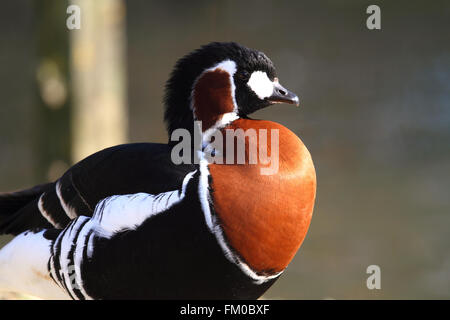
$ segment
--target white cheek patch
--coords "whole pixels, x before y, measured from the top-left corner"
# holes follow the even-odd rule
[[[256,71],[252,73],[250,78],[247,84],[255,93],[258,97],[262,100],[272,95],[274,87],[273,83],[268,77],[266,73],[267,72],[260,71]]]

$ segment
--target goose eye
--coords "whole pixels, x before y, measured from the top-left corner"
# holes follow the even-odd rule
[[[249,76],[249,73],[248,72],[244,70],[245,71],[240,72],[239,75],[238,75],[241,80],[248,80]]]

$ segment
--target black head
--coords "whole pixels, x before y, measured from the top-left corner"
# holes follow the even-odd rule
[[[225,65],[225,67],[219,67],[229,73],[233,83],[232,93],[236,106],[237,116],[244,117],[253,112],[275,103],[288,103],[298,105],[298,97],[281,86],[278,82],[274,65],[270,59],[262,52],[245,47],[233,42],[219,43],[215,42],[204,46],[181,58],[177,63],[166,85],[165,105],[166,103],[165,118],[169,133],[178,128],[191,128],[194,118],[191,103],[195,83],[204,72],[219,65]]]

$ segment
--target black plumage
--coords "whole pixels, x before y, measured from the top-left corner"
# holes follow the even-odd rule
[[[170,158],[170,149],[172,145],[154,144],[128,144],[105,149],[90,156],[70,168],[58,181],[15,193],[0,194],[0,234],[18,234],[31,228],[45,228],[51,226],[42,216],[37,205],[42,194],[43,206],[58,227],[65,227],[70,221],[56,193],[56,183],[59,182],[61,187],[61,195],[68,206],[72,207],[76,215],[91,216],[97,203],[108,196],[141,192],[157,194],[171,189],[193,168],[189,165],[174,165]],[[176,64],[166,85],[165,102],[165,119],[169,136],[176,128],[184,128],[193,133],[193,118],[190,102],[192,87],[197,77],[205,70],[224,60],[234,60],[238,69],[234,76],[236,101],[239,107],[238,112],[242,118],[253,112],[270,105],[270,101],[261,101],[245,84],[252,70],[264,70],[272,81],[277,76],[272,62],[265,54],[233,42],[213,42],[198,49],[180,59]]]
[[[77,216],[92,216],[93,211],[99,201],[112,195],[131,194],[141,192],[156,194],[176,189],[180,186],[185,175],[194,169],[194,165],[185,164],[175,165],[170,158],[170,146],[162,144],[139,143],[121,145],[109,148],[96,153],[79,162],[68,170],[58,181],[25,191],[10,194],[0,195],[0,204],[9,209],[2,211],[0,223],[0,233],[17,234],[30,229],[53,227],[47,220],[43,218],[38,206],[39,197],[42,195],[43,208],[51,218],[57,223],[60,228],[65,227],[71,220],[67,215],[57,195],[56,186],[59,181],[61,189],[61,195],[65,203],[74,210]]]
[[[257,284],[240,270],[238,266],[227,259],[214,236],[207,228],[198,197],[198,171],[188,185],[185,199],[171,208],[147,220],[135,230],[117,233],[110,239],[96,237],[94,241],[95,250],[92,257],[88,258],[86,245],[83,254],[84,258],[80,270],[84,276],[84,289],[92,298],[115,299],[256,299],[270,287],[275,280],[275,278],[263,284]]]
[[[0,233],[18,234],[25,231],[45,229],[44,237],[52,241],[48,270],[53,280],[73,298],[83,299],[87,295],[92,298],[111,299],[127,298],[132,299],[254,299],[262,295],[279,276],[270,277],[258,283],[241,268],[238,252],[232,252],[237,258],[227,257],[216,235],[207,224],[202,201],[199,195],[200,169],[198,164],[174,164],[171,158],[172,144],[137,143],[117,146],[100,151],[75,164],[57,181],[16,193],[0,194]],[[225,60],[233,60],[237,69],[233,77],[238,116],[245,117],[252,112],[270,105],[271,101],[259,98],[246,84],[253,70],[264,71],[272,82],[276,76],[274,65],[264,53],[244,47],[236,43],[215,43],[204,46],[179,60],[166,85],[165,106],[165,119],[169,136],[176,128],[184,128],[192,132],[194,119],[190,104],[193,85],[202,72]],[[108,237],[97,234],[94,227],[83,234],[83,243],[76,243],[85,226],[89,226],[90,216],[102,218],[106,197],[144,193],[157,196],[166,192],[181,192],[181,186],[187,174],[193,172],[194,176],[187,184],[185,197],[179,202],[149,218],[134,229],[126,228]],[[82,258],[80,266],[84,292],[76,288],[69,288],[61,272],[61,261],[70,265],[76,265],[75,256],[82,248]],[[213,204],[209,203],[212,216],[214,212]],[[92,247],[96,248],[91,255],[87,251]]]
[[[275,68],[272,62],[263,52],[248,48],[233,42],[225,43],[213,42],[198,49],[180,59],[176,64],[166,85],[165,102],[165,120],[169,137],[174,130],[178,128],[184,128],[192,131],[193,121],[194,121],[190,104],[193,83],[202,72],[220,62],[226,60],[233,60],[237,65],[237,69],[233,79],[236,84],[236,101],[239,108],[239,115],[244,118],[249,114],[259,109],[269,106],[271,103],[267,101],[261,101],[245,84],[248,80],[252,71],[257,70],[265,71],[272,81],[276,76]]]

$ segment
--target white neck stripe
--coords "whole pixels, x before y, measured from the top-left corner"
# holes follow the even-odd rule
[[[212,215],[210,209],[211,197],[209,191],[209,185],[208,180],[209,172],[207,160],[203,158],[203,152],[199,152],[200,166],[199,189],[199,196],[206,223],[211,233],[213,233],[217,240],[227,259],[238,266],[246,275],[254,280],[255,284],[261,284],[266,282],[279,276],[283,271],[270,276],[263,276],[259,275],[248,266],[241,258],[234,254],[224,239],[223,230],[217,221],[216,217]]]

